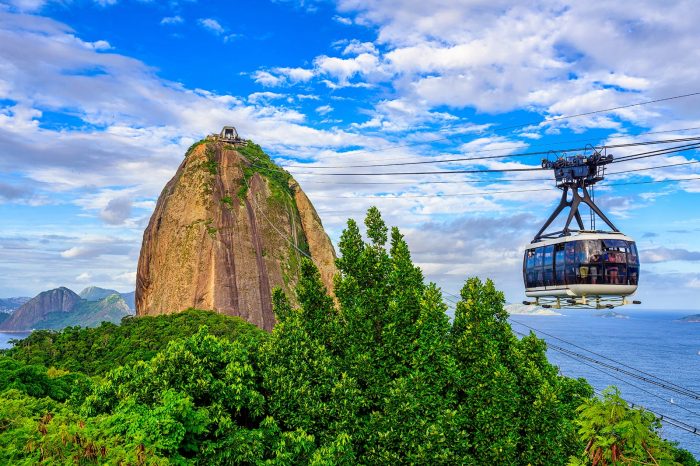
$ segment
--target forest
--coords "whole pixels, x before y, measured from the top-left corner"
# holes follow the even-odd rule
[[[508,324],[504,298],[491,281],[469,278],[463,287],[453,320],[448,317],[439,287],[427,281],[412,261],[408,246],[397,228],[388,229],[376,207],[367,212],[364,237],[357,223],[350,219],[342,235],[333,297],[326,292],[314,263],[304,258],[294,306],[279,289],[273,295],[277,324],[270,334],[240,319],[200,310],[154,317],[125,318],[120,325],[105,323],[96,328],[69,327],[61,331],[36,331],[0,356],[0,463],[18,465],[51,464],[177,465],[248,464],[441,464],[602,465],[622,464],[697,465],[690,453],[659,437],[660,420],[641,408],[630,408],[613,386],[597,398],[586,380],[563,377],[547,359],[545,343],[533,334],[518,340]]]

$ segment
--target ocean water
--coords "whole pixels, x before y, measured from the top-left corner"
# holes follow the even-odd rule
[[[564,310],[560,316],[513,315],[510,322],[515,331],[526,333],[530,331],[524,324],[614,360],[656,376],[693,391],[700,392],[700,323],[681,323],[677,319],[695,312],[663,312],[641,311],[632,308],[618,311],[628,315],[629,319],[596,317],[602,311]],[[611,384],[621,389],[623,398],[635,404],[644,406],[655,412],[684,422],[695,427],[700,427],[700,401],[677,394],[617,372],[601,368],[604,372],[594,369],[595,364],[585,363],[550,348],[548,352],[549,360],[560,368],[562,374],[573,377],[585,377],[599,392]],[[669,425],[664,425],[662,435],[667,439],[679,442],[680,446],[692,452],[696,457],[700,458],[700,437]],[[601,358],[546,335],[536,332],[549,343],[601,360]],[[10,348],[9,340],[26,337],[29,333],[0,333],[0,348]]]
[[[0,349],[6,349],[11,347],[10,340],[26,338],[31,332],[14,332],[10,333],[0,332]]]
[[[514,315],[510,318],[513,330],[527,334],[531,330],[520,324],[524,324],[607,357],[666,380],[687,389],[700,393],[700,323],[678,322],[679,318],[698,312],[644,311],[624,308],[618,312],[630,318],[605,318],[596,316],[604,311],[576,310],[563,310],[561,316]],[[617,386],[627,401],[696,427],[700,435],[700,401],[633,378],[620,372],[603,368],[589,361],[583,362],[550,347],[548,351],[548,359],[560,368],[562,375],[586,378],[598,392],[611,385]],[[700,458],[700,437],[664,423],[662,433],[663,438],[679,442],[680,446]],[[609,361],[581,350],[549,336],[535,332],[549,343],[615,365]]]

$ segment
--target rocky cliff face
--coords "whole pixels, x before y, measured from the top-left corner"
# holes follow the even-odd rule
[[[0,323],[0,330],[11,331],[26,331],[34,329],[61,329],[67,326],[74,326],[91,327],[100,325],[103,321],[119,323],[123,317],[134,314],[120,294],[116,293],[98,300],[85,300],[69,289],[62,287],[56,289],[43,292],[25,303],[6,319]]]
[[[0,326],[0,330],[28,330],[35,328],[35,324],[43,320],[50,313],[70,312],[75,306],[81,302],[80,296],[65,287],[59,288],[47,291],[41,293],[24,304],[13,313],[11,317],[4,321]]]
[[[289,174],[279,169],[259,147],[251,143],[236,146],[208,139],[191,148],[175,175],[162,192],[144,235],[137,273],[136,302],[137,315],[151,315],[177,312],[191,307],[214,310],[224,314],[239,316],[266,330],[272,329],[274,322],[270,294],[274,287],[281,287],[293,300],[293,290],[298,280],[300,259],[307,253],[318,266],[326,286],[330,291],[335,272],[333,248],[317,214],[305,194]]]

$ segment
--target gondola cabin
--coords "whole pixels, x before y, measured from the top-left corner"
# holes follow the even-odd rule
[[[531,244],[525,252],[523,267],[526,297],[551,297],[572,298],[603,297],[607,296],[624,297],[633,294],[637,289],[639,274],[639,257],[635,243],[631,238],[619,233],[582,232],[568,236],[551,239],[545,239]]]
[[[523,276],[526,296],[536,299],[522,303],[540,305],[544,307],[582,307],[609,308],[630,303],[626,298],[637,290],[640,270],[639,256],[634,240],[620,232],[595,203],[587,188],[604,179],[604,166],[614,161],[612,155],[606,155],[596,150],[592,155],[586,156],[561,157],[554,161],[543,160],[542,169],[553,169],[557,187],[563,191],[559,204],[525,250],[523,264]],[[546,231],[563,211],[568,208],[569,212],[562,230],[548,233]],[[579,208],[582,204],[588,205],[591,212],[591,229],[586,230]],[[602,231],[595,228],[595,215],[603,221],[612,231]],[[579,229],[571,228],[574,220]],[[631,301],[636,305],[640,301]]]

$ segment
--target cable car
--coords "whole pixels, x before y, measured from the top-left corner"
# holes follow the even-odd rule
[[[604,179],[605,165],[612,162],[614,156],[595,151],[591,156],[580,155],[568,157],[559,157],[556,161],[543,160],[542,168],[554,170],[556,186],[563,191],[560,203],[526,249],[523,262],[523,274],[526,296],[535,297],[535,301],[523,301],[524,304],[534,304],[549,308],[574,307],[610,308],[630,303],[627,298],[637,290],[640,269],[639,256],[634,240],[620,232],[595,203],[587,188]],[[566,207],[570,209],[563,229],[555,232],[545,232]],[[591,228],[586,230],[579,209],[582,203],[591,208]],[[596,215],[613,231],[605,231],[594,228]],[[579,229],[570,228],[574,219]]]

